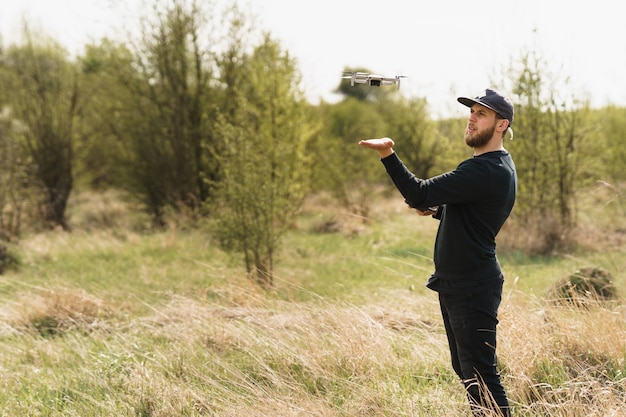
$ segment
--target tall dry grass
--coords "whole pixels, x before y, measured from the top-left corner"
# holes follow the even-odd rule
[[[378,206],[369,224],[346,213],[345,217],[311,210],[294,230],[284,251],[289,258],[280,264],[275,289],[268,292],[254,285],[232,259],[215,249],[202,231],[169,231],[147,234],[126,230],[106,220],[105,231],[43,234],[22,241],[22,267],[0,277],[0,415],[65,416],[255,416],[384,417],[470,416],[462,387],[453,371],[435,294],[422,289],[434,230],[421,218],[405,214],[405,207],[393,201],[386,210]],[[499,352],[503,378],[517,417],[626,416],[626,315],[622,295],[612,302],[554,303],[547,295],[556,271],[577,269],[579,263],[594,262],[596,254],[580,259],[561,258],[557,261],[537,259],[507,260],[506,270],[519,274],[524,286],[507,277],[500,317]],[[623,280],[619,249],[608,258],[617,281]],[[336,231],[313,230],[330,219],[346,223]],[[407,229],[422,236],[407,236]],[[538,287],[533,293],[520,288]]]
[[[514,401],[519,415],[577,417],[626,415],[626,309],[622,303],[609,303],[598,300],[574,303],[555,303],[549,300],[533,299],[517,293],[511,295],[501,310],[500,348],[504,366],[505,382]]]
[[[449,367],[446,341],[434,296],[394,291],[380,293],[378,299],[362,305],[320,300],[305,303],[274,300],[243,281],[222,288],[222,302],[209,302],[200,299],[175,296],[166,305],[154,306],[151,314],[130,319],[116,314],[102,301],[81,292],[40,292],[37,297],[23,297],[2,310],[2,330],[3,409],[15,412],[33,412],[45,409],[45,401],[55,406],[40,415],[134,415],[157,416],[199,415],[244,417],[261,416],[469,416],[462,389]],[[552,416],[577,417],[626,415],[625,314],[623,306],[599,304],[583,309],[554,304],[513,292],[507,294],[502,305],[499,347],[504,382],[518,416]],[[42,318],[58,324],[54,332],[41,332],[37,324]],[[20,393],[16,399],[6,395],[7,389]],[[25,390],[29,392],[28,402],[23,400]]]

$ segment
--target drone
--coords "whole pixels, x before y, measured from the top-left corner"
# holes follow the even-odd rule
[[[380,75],[361,72],[344,72],[342,78],[351,80],[351,86],[353,86],[357,83],[366,84],[370,86],[392,85],[396,83],[398,90],[400,87],[400,82],[401,78],[407,77],[403,75],[397,75],[394,77],[387,77]]]

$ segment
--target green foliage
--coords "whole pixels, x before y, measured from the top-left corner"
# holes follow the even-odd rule
[[[563,95],[560,91],[561,83],[567,85],[567,79],[558,79],[547,72],[545,63],[537,53],[527,53],[521,57],[519,69],[513,71],[514,85],[513,90],[517,99],[514,126],[515,140],[507,144],[514,156],[518,170],[519,190],[515,214],[525,224],[542,226],[535,231],[547,236],[543,250],[549,251],[559,247],[577,221],[575,207],[576,191],[588,183],[597,163],[594,138],[598,133],[587,103]]]
[[[385,135],[393,138],[396,142],[395,148],[403,161],[415,175],[421,178],[425,178],[441,173],[433,171],[441,154],[440,138],[436,129],[435,124],[430,118],[426,99],[405,99],[401,98],[397,100],[383,100],[378,102],[378,110],[382,115],[388,126],[389,132]]]
[[[435,298],[422,285],[432,269],[431,251],[437,223],[398,210],[399,197],[376,199],[381,184],[389,184],[378,159],[355,144],[361,138],[391,136],[411,169],[424,176],[451,169],[468,155],[460,140],[464,119],[429,121],[424,100],[404,100],[392,89],[348,88],[345,101],[312,107],[302,100],[296,62],[269,36],[251,50],[247,18],[233,9],[225,48],[204,19],[217,13],[192,1],[156,2],[142,38],[133,48],[106,41],[90,46],[76,67],[58,46],[35,41],[1,50],[0,83],[0,204],[2,239],[18,235],[30,209],[50,202],[50,193],[37,193],[41,184],[59,191],[56,215],[71,202],[64,224],[76,224],[73,234],[54,232],[26,236],[3,254],[5,270],[0,288],[0,368],[4,370],[0,406],[6,415],[239,415],[302,415],[302,410],[319,415],[464,415],[466,401],[447,360],[447,346]],[[498,246],[507,279],[501,322],[503,377],[519,415],[624,415],[624,308],[592,304],[584,310],[545,303],[542,298],[559,277],[587,263],[612,271],[617,298],[624,291],[623,215],[624,109],[612,107],[592,113],[585,104],[560,95],[560,80],[549,77],[537,56],[527,55],[514,79],[516,104],[515,140],[505,145],[513,152],[520,175],[520,193],[515,222],[529,221],[512,232],[526,241],[543,232],[563,240],[563,227],[573,227],[580,207],[590,216],[584,232],[597,228],[591,249],[558,257],[534,257]],[[118,186],[136,192],[160,224],[171,208],[178,216],[188,210],[213,215],[220,227],[218,236],[192,228],[153,232],[135,207],[106,199],[77,198],[66,200],[78,175],[83,186]],[[312,179],[317,191],[330,191],[350,213],[361,213],[369,222],[346,226],[334,200],[300,213]],[[593,180],[611,181],[611,200],[600,211],[580,195]],[[212,239],[244,255],[246,271],[241,271]],[[273,285],[272,291],[261,292],[245,273],[255,272],[260,283]],[[532,222],[535,210],[558,221]],[[314,227],[331,219],[334,227]]]
[[[418,176],[427,177],[452,169],[471,152],[460,143],[465,118],[431,121],[425,98],[406,99],[394,88],[370,87],[341,80],[338,89],[346,99],[334,104],[307,105],[298,89],[300,80],[296,62],[276,44],[262,37],[258,46],[250,42],[256,35],[253,20],[233,4],[224,16],[211,4],[190,0],[153,0],[142,19],[141,37],[120,44],[104,39],[87,47],[75,64],[55,42],[28,34],[26,44],[2,48],[0,140],[0,224],[3,240],[18,236],[25,225],[33,227],[35,214],[51,225],[70,226],[65,219],[70,193],[76,188],[120,188],[141,201],[157,226],[220,216],[237,200],[242,207],[250,204],[232,197],[249,189],[270,199],[255,197],[260,203],[288,207],[282,220],[261,210],[254,215],[257,225],[288,227],[311,181],[313,191],[330,193],[348,213],[369,222],[373,216],[373,197],[393,190],[376,156],[356,145],[359,139],[387,136],[395,138],[399,155]],[[584,209],[577,193],[595,180],[612,190],[615,203],[622,204],[625,125],[623,109],[613,107],[592,111],[585,102],[569,97],[567,79],[549,74],[540,56],[524,51],[507,75],[516,106],[515,141],[505,143],[514,155],[520,177],[520,191],[513,218],[520,228],[531,227],[541,239],[532,242],[532,253],[547,253],[568,243]],[[250,248],[246,239],[265,240],[233,220],[232,227],[243,242],[235,244],[230,235],[229,247]],[[263,256],[253,253],[246,264],[251,270],[264,270],[275,252],[266,249]],[[246,172],[244,184],[236,184],[243,166]],[[274,237],[263,243],[269,249],[280,240]],[[273,184],[293,184],[277,193]],[[230,189],[224,201],[216,190]]]
[[[15,253],[15,249],[13,245],[6,244],[0,240],[0,275],[9,270],[16,270],[20,263],[19,256]]]
[[[373,155],[356,146],[359,140],[380,137],[391,137],[396,140],[406,162],[420,174],[429,172],[435,163],[437,147],[435,125],[428,120],[427,105],[426,101],[421,99],[404,99],[395,88],[373,87],[360,84],[351,85],[349,79],[342,79],[336,91],[344,95],[345,99],[334,105],[321,104],[320,109],[320,117],[326,121],[324,129],[314,142],[313,151],[318,156],[314,173],[315,189],[329,191],[340,201],[343,207],[365,219],[369,216],[372,192],[378,184],[389,185],[380,164]],[[345,69],[349,71],[370,72],[365,69]]]
[[[357,145],[359,140],[374,137],[386,136],[387,126],[384,119],[373,103],[349,98],[334,105],[324,105],[320,110],[320,117],[324,122],[322,129],[311,144],[310,151],[315,157],[315,164],[313,176],[314,189],[329,191],[335,196],[342,206],[352,212],[360,215],[367,216],[370,209],[368,196],[372,191],[372,184],[384,182],[384,174],[381,164],[372,154],[365,151]]]
[[[602,135],[599,139],[602,148],[598,155],[601,157],[601,164],[597,167],[600,172],[607,175],[607,180],[612,183],[617,182],[621,183],[626,181],[626,175],[623,167],[626,166],[626,108],[621,108],[614,106],[608,106],[594,113]]]
[[[24,150],[20,141],[16,136],[16,130],[19,131],[19,127],[11,121],[11,113],[6,106],[4,111],[0,114],[0,241],[9,241],[21,235],[23,223],[31,219],[29,208],[36,199],[33,194],[36,192],[33,187],[29,186],[32,182],[32,178],[29,174],[32,170],[32,166],[24,156]],[[5,71],[1,70],[0,80],[7,81]],[[5,91],[8,86],[3,83],[0,90]]]
[[[114,234],[108,229],[87,232],[77,229],[71,234],[55,231],[27,237],[22,241],[23,265],[18,271],[6,271],[0,289],[0,365],[5,372],[0,393],[0,410],[9,415],[89,416],[116,415],[274,415],[277,408],[284,417],[302,415],[302,409],[323,416],[367,415],[405,417],[440,415],[465,416],[468,412],[463,389],[451,367],[436,295],[423,287],[433,262],[425,257],[431,251],[437,222],[389,208],[396,205],[379,199],[380,212],[360,232],[349,236],[341,233],[318,234],[303,226],[288,230],[280,253],[285,259],[275,271],[278,278],[272,291],[260,291],[203,230],[171,230],[140,234],[121,226]],[[542,298],[558,276],[580,264],[609,265],[595,258],[612,254],[615,282],[623,286],[624,247],[607,245],[577,257],[505,258],[507,277],[519,276],[519,283],[507,278],[499,326],[499,358],[503,366],[502,377],[518,416],[536,417],[555,414],[577,417],[602,416],[608,411],[620,416],[624,411],[624,308],[616,303],[582,310],[553,305]],[[303,216],[320,216],[334,211],[330,204],[307,208]],[[132,206],[117,212],[121,218],[135,215]],[[93,206],[84,199],[79,199],[85,211]],[[309,220],[298,215],[297,224]]]
[[[242,66],[237,70],[241,78],[229,88],[231,99],[237,103],[237,111],[223,118],[219,131],[225,142],[225,148],[220,158],[223,171],[220,199],[223,205],[217,223],[221,242],[225,247],[242,253],[248,273],[256,273],[258,283],[267,286],[272,285],[275,254],[282,235],[290,225],[308,190],[309,174],[306,145],[313,131],[307,120],[307,106],[293,81],[297,76],[295,63],[274,41],[266,37],[263,44],[254,49],[251,55],[242,57]]]
[[[396,148],[407,165],[411,167],[418,176],[426,177],[431,173],[438,160],[439,142],[435,123],[430,120],[426,101],[422,99],[406,99],[383,87],[387,93],[378,93],[365,99],[348,94],[344,100],[333,105],[321,104],[320,109],[320,116],[325,122],[322,132],[316,137],[312,147],[312,152],[317,155],[314,173],[314,189],[330,191],[341,203],[349,211],[365,218],[369,217],[371,201],[374,191],[382,184],[386,186],[390,184],[378,159],[357,145],[360,139],[383,137],[392,137],[397,143]],[[378,90],[378,87],[366,87],[371,90]]]
[[[124,83],[119,81],[124,80],[132,61],[132,53],[126,46],[117,44],[104,38],[98,43],[87,45],[83,56],[79,58],[84,88],[90,98],[82,113],[83,122],[78,126],[77,135],[79,139],[76,144],[76,160],[75,169],[78,186],[101,190],[111,186],[119,189],[130,188],[128,177],[123,174],[128,174],[131,170],[126,164],[126,154],[124,144],[126,127],[130,122],[132,112],[128,114],[128,104],[133,102]]]
[[[465,145],[463,136],[467,123],[467,118],[455,118],[451,119],[436,120],[437,135],[439,142],[437,146],[438,152],[433,173],[437,174],[449,171],[455,168],[462,161],[472,156],[472,149]]]
[[[116,89],[109,101],[114,107],[108,122],[123,148],[118,157],[124,171],[124,185],[138,194],[158,224],[165,225],[165,210],[169,208],[178,213],[198,210],[210,195],[210,186],[217,178],[216,167],[211,159],[217,140],[213,133],[214,88],[211,84],[215,63],[208,46],[203,43],[208,30],[207,13],[195,2],[189,5],[182,1],[174,1],[162,9],[155,7],[154,22],[146,21],[140,43],[133,52],[132,59],[116,59],[114,70],[117,74],[117,81],[124,89]]]
[[[40,206],[41,217],[45,225],[51,227],[60,226],[65,229],[69,229],[65,213],[69,197],[73,187],[74,132],[84,99],[79,80],[79,76],[74,65],[66,59],[64,50],[54,42],[36,38],[26,30],[27,43],[20,46],[14,45],[4,51],[3,62],[3,84],[10,87],[11,94],[7,96],[7,101],[12,117],[23,128],[12,131],[21,148],[18,158],[27,161],[30,166],[28,171],[31,176],[31,185],[38,188],[41,196],[37,202]]]

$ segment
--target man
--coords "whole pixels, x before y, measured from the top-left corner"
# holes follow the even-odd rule
[[[420,215],[431,215],[440,222],[434,247],[435,270],[427,283],[427,287],[437,292],[450,350],[453,368],[465,386],[474,415],[511,415],[508,400],[497,370],[496,339],[497,314],[501,299],[504,278],[496,254],[495,238],[513,208],[517,190],[517,174],[511,155],[503,148],[503,138],[513,123],[514,111],[511,101],[493,89],[487,89],[483,95],[474,98],[460,97],[457,101],[470,108],[464,142],[474,150],[473,157],[464,161],[454,170],[429,179],[420,179],[410,172],[393,150],[394,141],[389,138],[362,140],[358,145],[376,150],[379,154],[388,174],[410,207],[416,209]]]

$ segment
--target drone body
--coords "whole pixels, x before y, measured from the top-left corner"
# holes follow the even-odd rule
[[[353,86],[357,83],[365,84],[371,86],[392,85],[396,84],[398,89],[400,88],[400,79],[406,77],[401,75],[393,77],[387,77],[375,74],[371,74],[362,72],[344,72],[344,76],[342,78],[351,80],[351,86]]]

